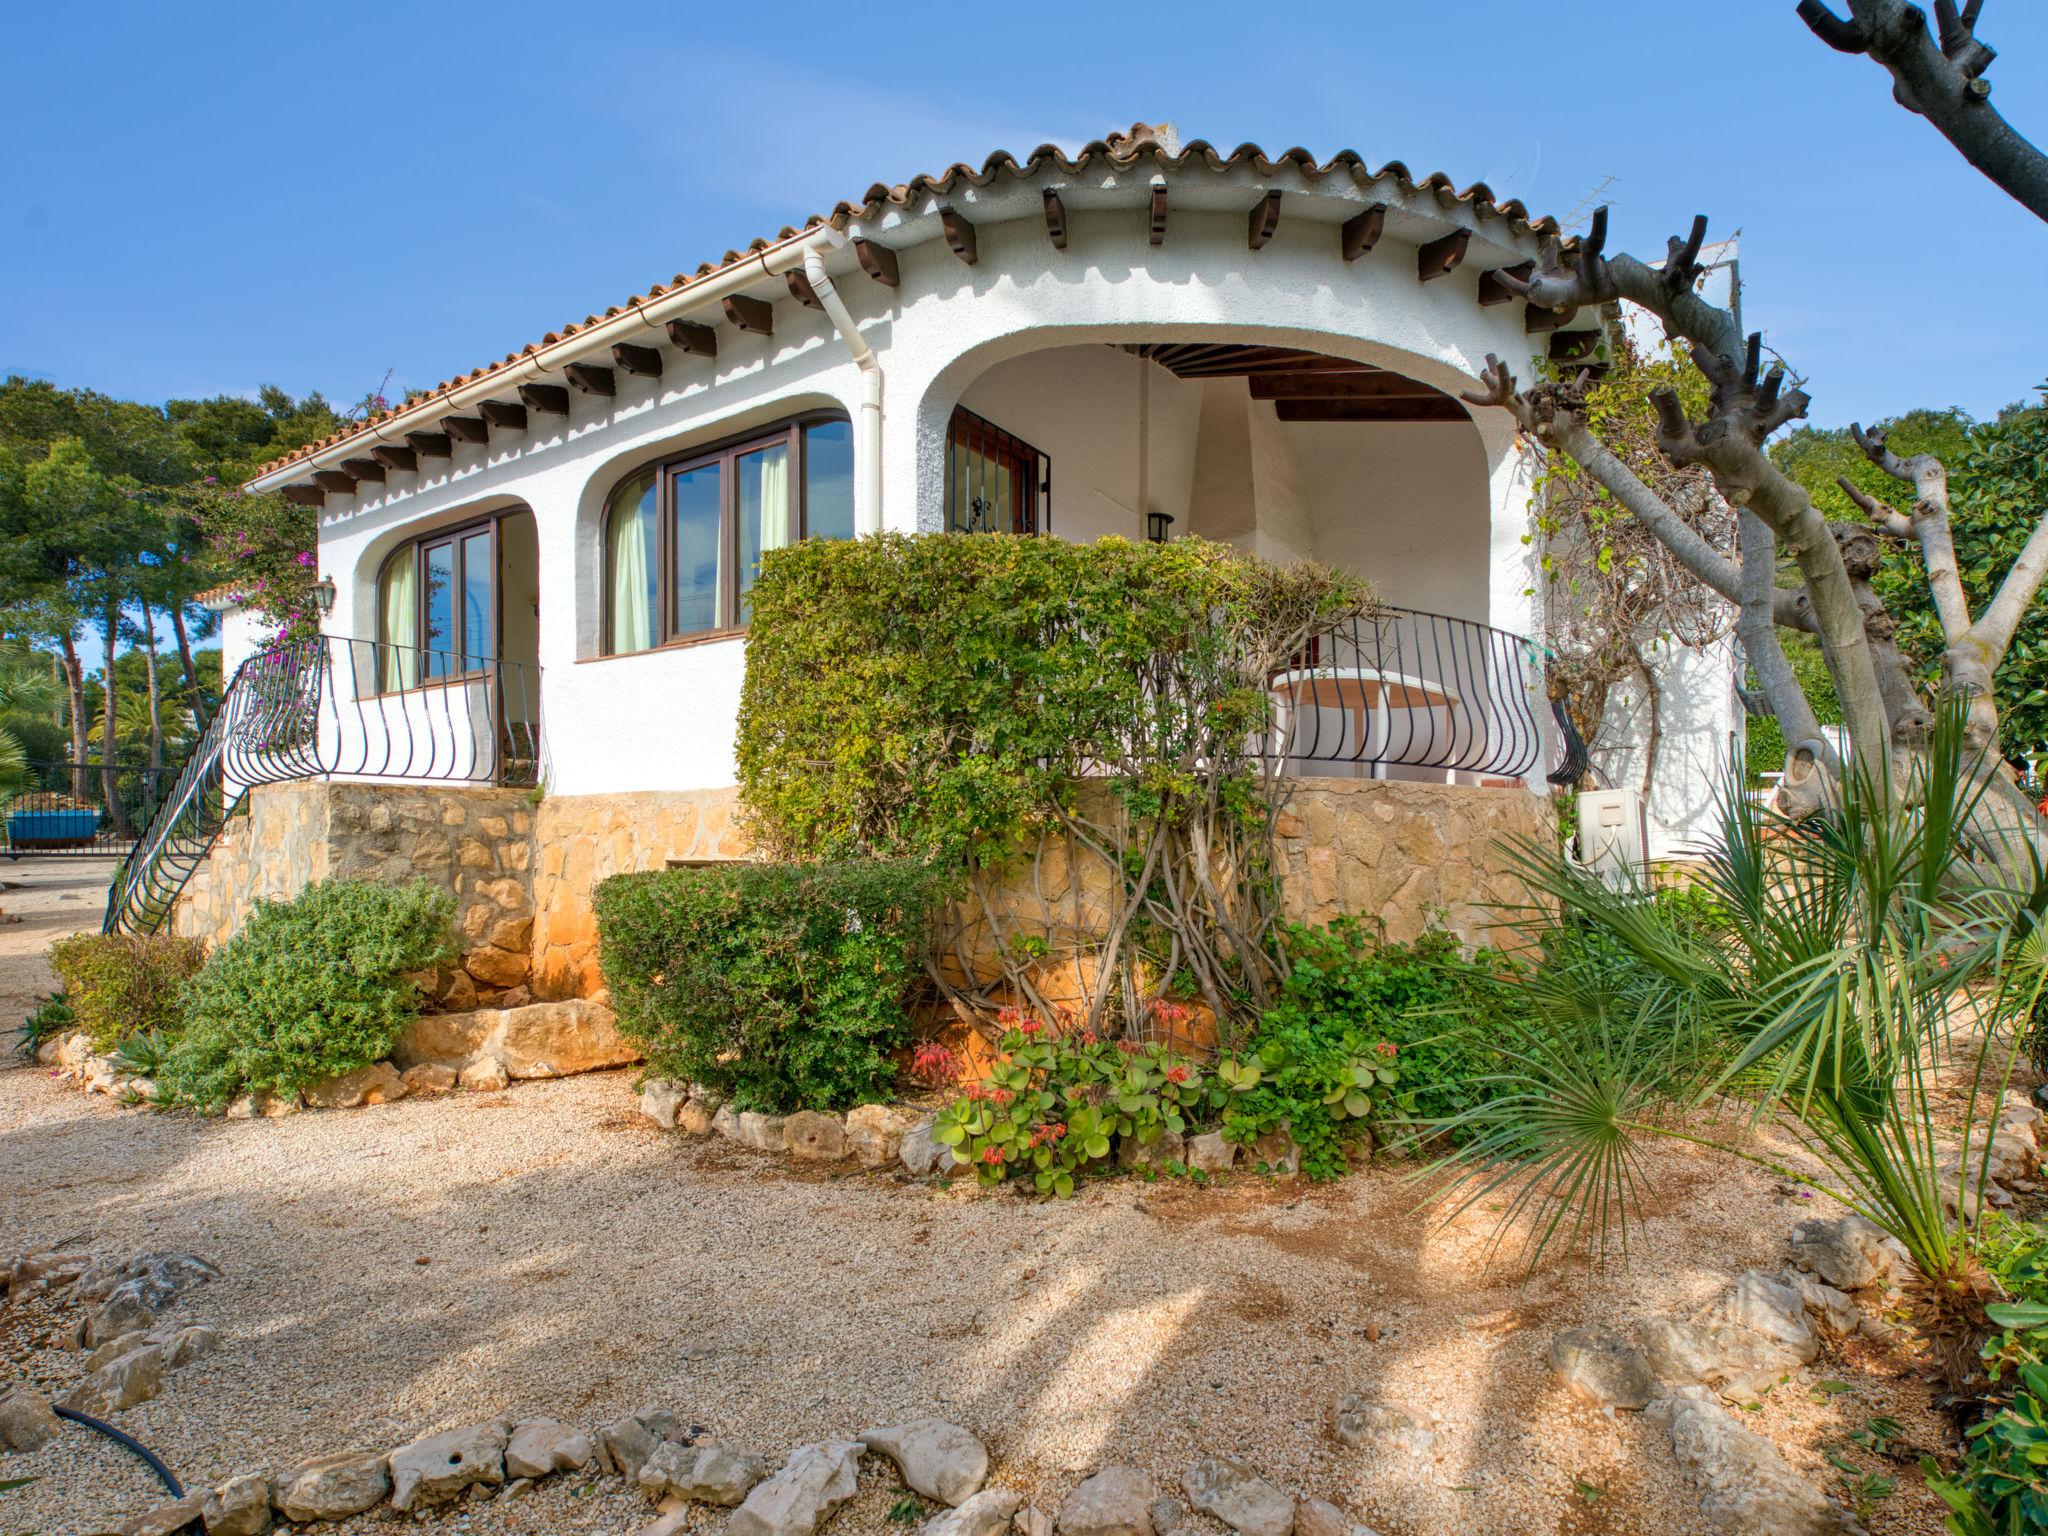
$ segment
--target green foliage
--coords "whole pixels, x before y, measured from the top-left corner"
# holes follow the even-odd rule
[[[1348,1149],[1369,1122],[1386,1135],[1410,1141],[1422,1125],[1449,1121],[1475,1105],[1497,1063],[1484,1038],[1511,994],[1497,975],[1503,962],[1486,951],[1467,959],[1454,936],[1433,930],[1412,944],[1371,944],[1361,922],[1347,916],[1323,927],[1292,925],[1285,933],[1291,973],[1244,1049],[1225,1061],[1225,1078],[1235,1090],[1224,1117],[1224,1135],[1245,1144],[1284,1125],[1300,1150],[1303,1172],[1313,1179],[1335,1178],[1348,1170]]]
[[[455,901],[448,891],[420,879],[401,889],[351,881],[311,884],[289,902],[260,902],[242,930],[215,951],[186,990],[183,1028],[164,1059],[158,1080],[164,1102],[214,1110],[245,1091],[291,1096],[310,1084],[369,1065],[385,1057],[417,1011],[418,991],[405,974],[434,967],[454,953],[450,933]]]
[[[1778,634],[1788,663],[1799,681],[1813,709],[1817,725],[1842,725],[1844,721],[1835,688],[1816,638],[1784,629]],[[1783,771],[1788,748],[1781,726],[1774,714],[1745,716],[1745,760],[1751,785],[1761,782],[1761,774]]]
[[[595,896],[601,966],[623,1031],[641,1043],[653,1073],[716,1087],[743,1110],[837,1109],[883,1096],[895,1079],[889,1052],[908,1041],[905,997],[919,976],[932,907],[947,894],[941,877],[920,862],[872,860],[820,865],[740,864],[615,876],[599,884]]]
[[[1105,1167],[1119,1138],[1150,1147],[1166,1133],[1184,1134],[1200,1107],[1222,1101],[1224,1090],[1206,1083],[1201,1068],[1157,1044],[1102,1040],[1090,1031],[1055,1037],[1041,1020],[1007,1009],[995,1068],[940,1112],[933,1134],[991,1187],[1014,1175],[1030,1177],[1039,1194],[1072,1195],[1076,1176]]]
[[[77,934],[52,943],[47,957],[62,985],[65,1001],[78,1027],[91,1036],[96,1051],[109,1052],[134,1034],[154,1031],[175,1034],[181,1019],[181,995],[188,980],[198,972],[205,954],[196,940],[160,935],[94,934]]]
[[[57,992],[43,996],[21,1025],[17,1049],[22,1056],[32,1058],[43,1042],[77,1029],[76,1017],[63,993]]]
[[[1146,739],[1147,776],[1119,786],[1132,803],[1156,808],[1188,784],[1188,752],[1210,738],[1241,740],[1266,722],[1268,697],[1244,668],[1244,627],[1290,601],[1335,617],[1362,600],[1356,583],[1285,573],[1196,538],[1155,545],[1108,538],[1087,546],[1049,538],[887,535],[853,541],[811,541],[767,554],[756,586],[738,737],[740,784],[760,831],[779,852],[798,857],[905,856],[998,863],[1015,852],[1051,806],[1067,802],[1088,765],[1127,761],[1134,733]],[[1162,659],[1172,662],[1175,687],[1159,689]]]

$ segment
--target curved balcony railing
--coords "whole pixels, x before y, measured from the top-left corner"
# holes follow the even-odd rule
[[[537,666],[334,636],[322,636],[267,649],[242,663],[187,761],[114,878],[104,925],[107,931],[153,931],[163,925],[176,898],[247,790],[257,785],[320,777],[516,785],[537,783],[543,754]]]
[[[1275,702],[1273,725],[1261,742],[1262,753],[1292,773],[1457,782],[1520,781],[1537,765],[1544,743],[1537,710],[1542,697],[1541,650],[1532,641],[1488,625],[1431,613],[1388,608],[1317,635],[1292,663],[1268,680]]]

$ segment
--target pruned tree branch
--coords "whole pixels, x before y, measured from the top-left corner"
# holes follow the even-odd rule
[[[1925,117],[1982,173],[2041,219],[2048,220],[2048,158],[2005,120],[1990,103],[1991,87],[1984,75],[1997,53],[1975,35],[1983,0],[1970,0],[1959,10],[1954,0],[1935,0],[1937,31],[1929,31],[1925,13],[1909,0],[1845,0],[1851,15],[1845,20],[1820,0],[1799,0],[1798,15],[1823,43],[1841,52],[1867,54],[1891,74],[1895,99],[1909,110]]]
[[[1992,663],[1994,670],[2010,648],[2021,621],[2039,593],[2048,574],[2048,511],[2044,511],[2031,531],[2027,543],[2001,583],[1999,589],[1974,628],[1980,641],[1997,657]]]

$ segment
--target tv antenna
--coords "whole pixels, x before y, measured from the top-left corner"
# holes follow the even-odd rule
[[[1561,229],[1567,233],[1579,230],[1590,222],[1591,215],[1597,208],[1611,203],[1610,189],[1616,185],[1620,178],[1611,174],[1602,176],[1599,182],[1585,194],[1579,202],[1560,223]]]

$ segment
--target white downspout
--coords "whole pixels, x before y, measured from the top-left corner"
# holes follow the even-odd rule
[[[862,375],[861,414],[856,439],[856,457],[860,468],[861,486],[857,529],[863,535],[882,532],[882,469],[883,373],[879,359],[860,332],[832,282],[819,249],[811,245],[802,252],[805,277]]]

